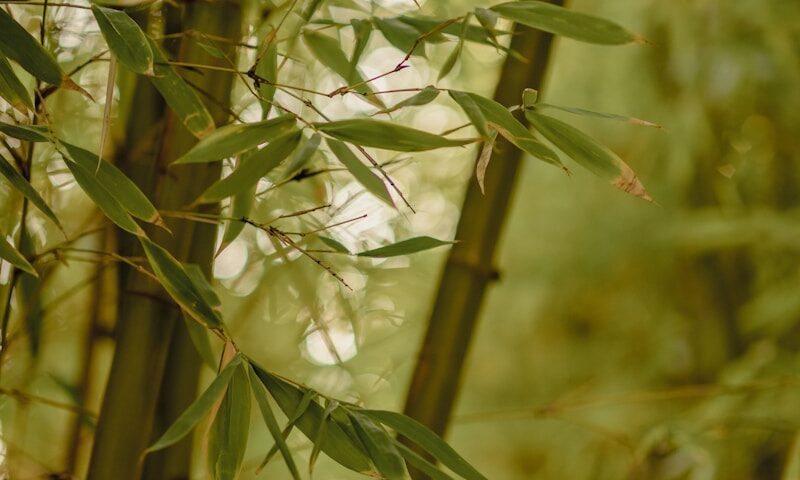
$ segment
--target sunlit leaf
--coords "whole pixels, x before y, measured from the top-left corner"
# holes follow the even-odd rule
[[[145,453],[156,451],[170,446],[176,443],[186,436],[211,410],[216,402],[226,389],[233,375],[237,370],[242,361],[240,356],[236,355],[229,363],[217,376],[206,389],[178,418],[162,435],[156,442],[146,449]]]
[[[533,127],[568,156],[579,164],[625,192],[649,201],[653,201],[632,169],[613,152],[587,135],[573,127],[554,118],[538,113],[534,110],[526,110],[526,117]]]
[[[568,9],[545,2],[533,0],[523,0],[494,5],[491,9],[506,18],[533,28],[582,41],[591,43],[604,44],[623,44],[639,40],[636,36],[615,23],[608,20],[572,11]]]
[[[331,139],[327,139],[326,141],[331,150],[338,159],[344,165],[357,181],[371,193],[391,206],[395,205],[386,186],[380,178],[376,175],[363,163],[358,158],[343,142]]]
[[[164,248],[145,238],[139,238],[150,264],[158,280],[170,296],[192,317],[210,328],[219,328],[222,322],[218,313],[206,299],[203,293],[195,284],[181,263],[177,260]]]
[[[465,145],[474,141],[473,139],[450,139],[442,136],[393,123],[379,120],[363,118],[356,118],[329,122],[314,123],[317,129],[339,140],[362,146],[398,151],[411,152]]]
[[[196,201],[196,203],[214,203],[248,189],[258,183],[259,179],[263,177],[285,160],[297,146],[301,137],[301,131],[295,130],[274,139],[264,148],[250,152],[242,157],[238,166],[231,174],[208,187]]]
[[[535,108],[539,110],[550,109],[558,110],[578,115],[617,121],[641,126],[657,128],[663,128],[659,125],[639,118],[615,114],[609,113],[592,111],[584,109],[572,107],[566,107],[543,103],[536,103]]]
[[[7,160],[5,156],[0,155],[0,175],[6,178],[11,185],[22,194],[38,209],[57,225],[59,229],[63,230],[61,225],[55,214],[40,195],[23,175],[17,171],[10,161]]]
[[[33,109],[34,107],[30,94],[15,73],[4,55],[0,55],[0,97],[4,99],[14,108],[24,114]]]
[[[28,261],[4,236],[0,236],[0,257],[21,270],[34,276],[38,277],[38,274],[32,265]]]
[[[385,430],[374,422],[368,417],[358,412],[349,412],[352,423],[357,434],[367,450],[373,463],[382,476],[388,480],[404,480],[406,476],[405,462],[394,444],[393,440]]]
[[[451,241],[444,241],[434,238],[426,236],[421,236],[405,240],[386,246],[358,253],[357,255],[363,257],[384,258],[411,254],[455,243]]]
[[[287,179],[292,177],[296,173],[305,167],[305,166],[312,158],[317,151],[322,137],[318,134],[314,133],[307,139],[301,141],[293,156],[291,161],[288,164],[282,175],[282,179]]]
[[[473,467],[442,439],[424,425],[409,417],[395,412],[380,410],[361,410],[362,413],[378,421],[417,444],[440,462],[451,470],[467,480],[486,480],[486,478]]]
[[[202,163],[220,161],[251,149],[259,145],[285,134],[295,127],[295,117],[289,113],[275,118],[254,123],[238,124],[230,124],[217,129],[198,143],[185,154],[176,160],[173,164]]]
[[[183,79],[172,66],[168,64],[168,59],[158,46],[152,39],[148,38],[148,42],[154,55],[154,75],[149,77],[151,81],[169,106],[181,120],[188,130],[196,137],[201,139],[214,131],[215,127],[213,119],[198,95]]]
[[[91,8],[103,36],[111,52],[122,65],[137,73],[150,75],[154,74],[154,58],[152,49],[145,35],[136,22],[123,11],[103,7],[93,4]]]
[[[440,69],[438,76],[438,81],[445,77],[450,73],[460,57],[462,53],[466,34],[469,23],[470,15],[465,15],[461,23],[461,31],[456,45],[444,62]]]
[[[63,71],[52,55],[23,27],[13,19],[5,9],[0,7],[0,52],[17,63],[36,78],[59,87],[66,77]]]
[[[490,136],[489,127],[488,129],[487,121],[482,109],[476,103],[472,96],[464,92],[453,90],[449,90],[448,93],[459,105],[469,118],[473,125],[482,137],[486,138]]]
[[[393,106],[376,112],[374,115],[390,113],[405,107],[414,106],[420,106],[428,104],[437,98],[440,92],[438,88],[431,86],[424,87],[425,88],[408,98],[399,102]]]
[[[262,119],[266,119],[272,107],[272,103],[276,90],[275,83],[277,83],[278,67],[278,46],[274,41],[266,47],[264,54],[260,57],[256,66],[255,72],[258,77],[266,81],[260,81],[258,87],[259,99],[262,109]]]
[[[38,125],[32,125],[12,124],[4,122],[0,122],[0,132],[10,137],[16,138],[21,140],[33,142],[45,142],[50,141],[49,131],[46,127]]]
[[[350,60],[350,73],[347,79],[348,83],[353,83],[358,81],[357,75],[357,69],[358,63],[370,39],[373,27],[372,22],[360,19],[351,19],[351,24],[355,38],[355,43]]]
[[[215,480],[233,480],[237,478],[241,469],[247,444],[250,421],[251,395],[249,379],[245,365],[240,364],[235,370],[211,427],[208,439],[208,461],[210,473]]]

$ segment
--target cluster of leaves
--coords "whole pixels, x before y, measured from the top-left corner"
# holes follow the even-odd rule
[[[390,206],[403,194],[366,149],[371,148],[402,152],[418,152],[485,142],[476,169],[481,184],[498,134],[533,157],[566,170],[557,153],[539,139],[513,113],[519,109],[538,133],[573,160],[630,194],[650,199],[633,171],[614,153],[568,124],[543,113],[548,108],[639,123],[636,119],[543,104],[533,90],[524,92],[521,106],[507,106],[470,92],[428,86],[409,89],[417,93],[388,108],[370,85],[377,78],[363,78],[358,64],[374,30],[407,55],[386,75],[405,69],[412,55],[425,55],[425,44],[455,41],[455,47],[440,69],[440,79],[447,75],[459,59],[465,42],[479,42],[507,52],[500,39],[509,33],[496,27],[500,18],[586,42],[617,45],[640,40],[617,24],[537,1],[525,0],[477,9],[458,18],[440,19],[420,16],[366,17],[343,24],[314,16],[322,2],[312,0],[306,8],[295,10],[297,2],[287,2],[285,15],[300,15],[306,22],[301,35],[307,50],[347,84],[323,96],[356,95],[378,108],[372,116],[332,120],[314,108],[318,118],[305,118],[275,101],[276,90],[293,91],[280,82],[281,57],[276,27],[260,44],[256,61],[246,73],[262,106],[262,121],[230,124],[217,128],[197,92],[186,82],[160,46],[122,10],[94,5],[90,6],[114,62],[150,80],[182,123],[200,141],[174,164],[194,164],[237,159],[235,170],[206,188],[193,205],[218,203],[233,197],[233,215],[227,219],[222,248],[234,240],[247,223],[262,229],[288,246],[301,250],[283,231],[248,219],[254,189],[259,181],[288,160],[285,176],[298,172],[323,145],[365,189]],[[390,412],[373,411],[331,399],[258,368],[237,352],[206,391],[148,451],[167,447],[182,438],[210,412],[216,411],[210,436],[211,469],[216,478],[234,478],[239,471],[247,438],[250,399],[252,390],[276,445],[267,460],[279,451],[295,478],[300,477],[284,439],[295,425],[315,444],[311,465],[321,451],[347,468],[392,479],[405,478],[406,461],[435,478],[450,477],[388,434],[385,426],[412,440],[456,474],[468,479],[484,478],[430,431],[412,420]],[[232,347],[212,289],[199,271],[181,263],[168,251],[151,240],[137,220],[167,228],[157,208],[126,174],[98,155],[57,138],[46,116],[37,116],[37,104],[11,67],[10,59],[36,78],[38,83],[88,94],[72,81],[52,55],[4,10],[0,10],[0,96],[33,123],[0,123],[1,133],[28,143],[49,142],[61,153],[75,181],[111,222],[139,239],[153,273],[147,272],[196,323],[215,333]],[[478,137],[454,138],[450,132],[435,134],[373,117],[431,103],[444,90],[463,111]],[[412,253],[452,243],[428,237],[418,237],[354,254],[331,238],[318,236],[331,250],[326,253],[381,258]],[[0,174],[61,230],[59,219],[25,177],[22,158],[1,159]],[[0,239],[0,257],[27,274],[36,275],[34,265],[8,241]],[[349,59],[337,37],[325,33],[351,27],[356,41]],[[280,430],[267,398],[267,390],[290,421]]]

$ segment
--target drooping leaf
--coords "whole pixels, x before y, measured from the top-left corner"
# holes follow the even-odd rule
[[[423,457],[404,445],[400,442],[396,441],[395,444],[398,450],[405,459],[407,463],[424,473],[433,480],[453,480],[451,476],[443,472],[433,464]]]
[[[405,240],[386,246],[358,253],[357,255],[362,257],[381,258],[385,258],[411,254],[446,245],[450,245],[456,242],[441,240],[427,236],[421,236]]]
[[[421,43],[415,46],[418,38],[424,33],[405,22],[397,18],[385,18],[373,17],[373,21],[376,27],[382,34],[389,43],[406,54],[410,52],[414,55],[425,56],[424,45]],[[413,52],[410,51],[414,48]]]
[[[206,389],[178,418],[162,435],[158,440],[145,450],[145,453],[156,451],[170,446],[176,443],[186,436],[211,410],[216,402],[226,389],[233,375],[237,370],[242,361],[240,356],[236,355],[229,363],[217,376]]]
[[[30,94],[15,73],[4,55],[0,55],[0,97],[4,99],[14,108],[24,114],[26,114],[34,108]]]
[[[191,340],[198,354],[205,364],[210,368],[216,370],[218,361],[214,354],[208,334],[208,330],[184,313],[183,319]]]
[[[466,114],[476,129],[482,137],[487,138],[491,135],[490,134],[486,118],[482,110],[477,104],[471,95],[457,90],[449,90],[448,93],[459,105]]]
[[[287,445],[270,405],[266,390],[250,364],[248,362],[248,372],[250,379],[251,388],[255,397],[265,423],[279,450],[294,480],[300,480],[300,474],[292,456],[291,451]]]
[[[465,38],[471,15],[467,14],[461,22],[461,31],[456,45],[446,59],[439,72],[438,76],[438,80],[440,80],[447,76],[455,65],[462,54]]]
[[[218,313],[206,300],[203,293],[195,284],[181,263],[162,247],[145,238],[139,238],[150,264],[156,276],[167,293],[193,318],[210,328],[219,328],[222,322]]]
[[[473,13],[480,24],[484,29],[494,45],[499,46],[499,42],[497,38],[498,32],[496,29],[496,25],[498,18],[498,14],[491,10],[485,8],[477,7]]]
[[[313,124],[317,129],[339,140],[362,146],[397,151],[412,152],[464,145],[475,141],[470,139],[451,139],[438,135],[389,122],[379,120],[363,118],[356,118],[329,122],[322,122]]]
[[[497,131],[493,131],[489,138],[484,143],[476,164],[476,177],[482,194],[485,194],[485,174],[491,159],[497,135]]]
[[[256,186],[252,187],[234,195],[231,201],[230,215],[234,220],[229,220],[226,225],[220,245],[217,251],[217,255],[230,245],[243,231],[245,224],[241,219],[248,216],[255,202]]]
[[[288,415],[288,420],[282,431],[280,433],[281,438],[285,441],[295,427],[297,422],[306,412],[315,399],[317,395],[313,390],[307,389],[303,391],[303,396],[300,401],[295,407],[291,415]],[[272,446],[259,466],[257,470],[260,471],[274,456],[280,449],[278,442]]]
[[[406,476],[405,462],[394,444],[393,440],[385,430],[366,416],[356,411],[350,411],[349,415],[353,426],[361,441],[365,446],[373,463],[380,474],[388,480],[404,480]]]
[[[0,53],[13,60],[35,77],[52,85],[59,86],[63,83],[66,76],[52,55],[23,27],[13,19],[5,9],[0,9]]]
[[[390,411],[376,410],[360,410],[363,414],[383,424],[417,444],[440,462],[457,474],[468,480],[486,480],[486,478],[473,467],[442,439],[428,428],[410,417]]]
[[[241,469],[247,444],[250,420],[251,394],[248,374],[244,364],[240,364],[235,370],[209,432],[208,447],[208,456],[209,470],[214,480],[233,480],[237,478]]]
[[[272,103],[276,91],[276,87],[278,71],[278,44],[272,41],[268,46],[256,65],[255,73],[259,78],[265,80],[259,82],[258,87],[259,99],[262,109],[262,120],[267,118],[272,107]]]
[[[55,214],[39,194],[27,180],[14,167],[3,155],[0,155],[0,175],[6,178],[11,185],[21,193],[38,209],[57,225],[59,229],[63,231],[61,224]]]
[[[291,178],[294,174],[301,170],[311,159],[317,151],[322,137],[318,134],[314,133],[309,138],[302,141],[300,143],[294,154],[292,159],[287,166],[282,175],[283,179]]]
[[[334,154],[360,184],[365,187],[368,191],[394,208],[394,203],[388,190],[382,180],[376,175],[363,163],[358,158],[343,142],[331,139],[326,140],[329,147]]]
[[[347,78],[348,83],[354,83],[358,81],[357,72],[358,63],[370,39],[373,27],[372,22],[360,19],[351,19],[350,23],[353,29],[355,39],[355,43],[350,60],[350,72]]]
[[[199,265],[195,264],[184,264],[184,268],[190,280],[207,304],[213,307],[219,307],[222,305],[221,301],[216,292]]]
[[[458,22],[452,22],[447,24],[442,28],[443,21],[440,18],[416,15],[411,16],[403,16],[397,17],[399,20],[411,26],[421,33],[429,32],[441,27],[441,33],[443,33],[455,36],[460,36],[462,27]],[[467,41],[490,45],[494,45],[493,41],[484,28],[470,24],[467,28],[465,38]],[[423,39],[427,42],[432,42],[445,41],[446,37],[434,35],[430,35]],[[501,31],[497,31],[496,34],[506,34],[509,32]],[[502,51],[507,51],[507,48],[501,46]]]
[[[285,114],[278,117],[253,123],[239,124],[230,124],[217,129],[198,143],[185,154],[176,160],[174,164],[201,163],[220,161],[251,149],[289,132],[295,127],[295,116],[290,114]]]
[[[539,113],[534,110],[526,110],[526,117],[533,127],[568,156],[585,168],[606,180],[617,188],[648,201],[653,201],[632,169],[613,152],[587,135],[573,127],[554,118]]]
[[[337,421],[333,417],[329,417],[326,436],[321,445],[321,451],[338,463],[356,472],[367,472],[371,471],[369,460],[357,442],[356,435],[352,428]],[[258,377],[271,394],[282,411],[289,417],[304,396],[303,391],[283,380],[274,376],[254,365],[255,371]],[[305,412],[297,421],[297,428],[308,438],[312,440],[322,419],[324,409],[315,402],[311,402]]]
[[[144,193],[140,190],[136,184],[114,165],[105,161],[101,162],[97,155],[83,148],[61,141],[70,159],[94,175],[99,183],[116,199],[129,214],[144,221],[164,227],[166,226],[157,210]]]
[[[45,142],[50,141],[49,132],[45,126],[37,125],[32,125],[12,124],[4,122],[0,122],[0,132],[10,137],[16,138],[21,140],[33,142]]]
[[[150,75],[154,74],[154,57],[152,49],[145,35],[136,22],[123,11],[103,7],[93,4],[91,8],[103,36],[111,52],[120,63],[136,73]]]
[[[154,76],[149,76],[150,80],[169,106],[181,120],[188,130],[196,137],[201,139],[213,132],[215,128],[213,119],[198,95],[183,79],[172,66],[168,64],[168,60],[166,56],[152,39],[147,39],[153,53],[154,61]]]
[[[639,118],[621,115],[603,112],[599,112],[573,107],[567,107],[543,103],[536,103],[535,108],[539,110],[550,109],[558,110],[578,115],[617,121],[641,126],[657,128],[662,128],[661,126],[655,123],[645,120]]]
[[[335,409],[339,408],[339,404],[337,400],[328,399],[325,408],[323,412],[322,421],[321,421],[313,441],[313,446],[312,451],[309,457],[309,478],[313,478],[313,470],[327,432],[328,419]]]
[[[490,8],[500,15],[513,21],[541,30],[585,42],[610,45],[630,43],[637,40],[636,36],[615,23],[608,20],[572,11],[568,9],[545,2],[533,0],[521,0],[496,5]]]
[[[21,270],[30,274],[38,278],[38,274],[32,265],[28,261],[4,236],[0,236],[0,257]]]
[[[391,113],[402,108],[412,106],[420,106],[428,104],[437,98],[440,92],[438,88],[431,86],[426,86],[425,88],[408,98],[399,102],[393,106],[376,112],[374,115]]]
[[[320,235],[316,238],[318,238],[329,247],[335,251],[340,253],[349,254],[350,252],[345,246],[338,241],[332,238]]]
[[[301,135],[300,130],[295,130],[274,139],[265,147],[242,156],[239,165],[231,174],[209,186],[195,202],[200,203],[214,203],[248,189],[258,183],[259,179],[266,175],[286,159],[298,145]]]

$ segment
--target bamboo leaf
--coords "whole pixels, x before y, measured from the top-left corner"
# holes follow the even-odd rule
[[[572,11],[565,8],[541,1],[529,0],[523,0],[504,3],[491,7],[491,10],[506,18],[533,28],[590,43],[614,45],[639,41],[639,38],[615,23],[608,20]]]
[[[639,118],[615,114],[609,113],[592,111],[584,109],[572,107],[566,107],[543,103],[536,103],[535,108],[539,110],[548,109],[552,109],[567,112],[572,114],[622,122],[641,126],[657,128],[663,128],[659,125]]]
[[[318,238],[329,247],[333,249],[333,250],[337,252],[346,254],[350,254],[350,251],[342,244],[336,240],[332,238],[324,236],[318,236]]]
[[[240,124],[230,124],[219,128],[199,142],[185,154],[176,160],[173,164],[203,163],[223,160],[256,147],[275,138],[287,133],[295,127],[295,117],[289,113],[275,118],[254,123]]]
[[[339,408],[339,404],[337,400],[328,399],[322,416],[322,420],[319,425],[317,432],[314,438],[312,451],[309,457],[309,478],[313,478],[313,472],[315,464],[320,452],[324,440],[327,433],[328,420],[335,409]]]
[[[34,268],[22,254],[4,237],[0,235],[0,258],[8,262],[19,269],[32,275],[38,278],[38,274]]]
[[[210,430],[208,445],[208,453],[209,469],[214,480],[233,480],[237,478],[241,469],[247,444],[250,420],[251,396],[249,378],[244,364],[240,364],[234,372]]]
[[[209,303],[202,292],[195,284],[181,263],[177,260],[164,248],[145,238],[139,238],[150,264],[156,276],[166,291],[189,315],[209,328],[219,328],[222,322],[218,313]]]
[[[144,33],[136,23],[123,11],[103,7],[93,4],[91,8],[102,34],[108,45],[109,49],[119,62],[134,72],[141,74],[154,75],[154,58],[152,49]]]
[[[485,194],[485,175],[490,161],[497,135],[497,131],[493,131],[489,138],[484,143],[476,164],[476,177],[482,194]]]
[[[443,472],[433,464],[423,457],[404,445],[400,442],[395,441],[395,444],[401,454],[405,459],[407,463],[411,465],[427,475],[433,480],[452,480],[452,477]]]
[[[184,312],[183,319],[191,340],[200,357],[209,368],[216,370],[218,362],[213,351],[208,335],[208,330],[190,317]]]
[[[46,127],[38,125],[32,125],[12,124],[4,122],[0,122],[0,132],[10,137],[16,138],[21,140],[33,142],[46,142],[50,141],[49,131]]]
[[[404,480],[406,476],[405,462],[394,444],[393,440],[385,430],[374,422],[369,417],[357,412],[348,412],[353,426],[361,441],[365,446],[373,463],[380,474],[388,480]]]
[[[168,447],[176,443],[186,436],[211,410],[216,402],[226,389],[242,360],[237,354],[217,376],[206,389],[178,418],[164,433],[157,441],[145,450],[145,454]]]
[[[248,372],[250,379],[251,388],[255,397],[265,423],[279,450],[294,480],[300,480],[300,475],[289,448],[286,443],[270,405],[266,390],[253,369],[252,365],[248,364]]]
[[[587,135],[573,127],[556,119],[536,112],[532,110],[526,111],[526,117],[532,126],[567,155],[579,164],[625,192],[648,201],[653,201],[632,169],[613,152]]]
[[[355,118],[337,121],[316,123],[313,125],[319,130],[339,140],[362,146],[389,150],[409,152],[422,151],[463,145],[474,142],[472,139],[451,139],[438,135],[389,122],[378,120],[362,118]]]
[[[454,244],[456,242],[450,241],[444,241],[434,238],[426,236],[421,236],[405,240],[389,245],[375,249],[370,250],[357,253],[357,256],[376,258],[385,258],[411,254],[446,245]]]
[[[411,26],[421,33],[424,32],[429,32],[441,27],[443,21],[438,18],[415,15],[413,16],[403,16],[397,17],[399,20]],[[490,45],[494,45],[494,43],[484,28],[473,25],[467,27],[465,38],[468,41]],[[462,27],[459,23],[455,22],[443,26],[441,32],[449,35],[460,36]],[[427,36],[424,40],[428,42],[445,41],[445,37],[433,35],[434,36]],[[506,34],[509,32],[497,31],[496,34]],[[500,48],[505,52],[509,49],[501,46]]]
[[[437,98],[440,92],[438,88],[429,85],[417,93],[406,99],[399,102],[391,107],[383,109],[375,113],[374,115],[391,113],[402,108],[412,106],[420,106],[428,104]]]
[[[131,179],[115,166],[109,162],[101,161],[96,154],[77,146],[61,141],[70,159],[87,171],[93,172],[97,180],[119,203],[129,214],[144,221],[158,225],[166,229],[166,225],[155,207],[148,198]]]
[[[467,13],[461,23],[461,31],[455,47],[446,59],[439,72],[438,76],[438,80],[440,80],[447,76],[451,71],[460,57],[463,50],[464,42],[469,24],[470,15]]]
[[[414,55],[425,56],[424,48],[418,48],[423,45],[421,41],[415,48],[415,43],[423,32],[398,18],[385,18],[373,17],[373,21],[376,27],[382,34],[389,43],[400,50],[404,53],[410,52]],[[437,25],[442,22],[436,21]],[[414,48],[413,52],[410,51]]]
[[[395,412],[380,410],[361,410],[361,413],[374,419],[387,426],[399,434],[414,442],[455,473],[467,480],[486,480],[486,478],[473,467],[442,439],[424,425],[409,417]]]
[[[476,18],[485,31],[487,35],[495,46],[499,46],[500,45],[497,38],[498,32],[496,28],[496,24],[498,19],[498,14],[491,10],[485,8],[477,7],[473,12]]]
[[[259,81],[258,85],[259,101],[262,107],[262,120],[267,118],[272,107],[272,103],[276,90],[275,83],[277,83],[278,67],[278,48],[277,43],[273,42],[266,47],[266,51],[259,59],[256,65],[255,73],[260,78],[266,81]]]
[[[449,90],[448,93],[458,104],[466,114],[476,129],[482,137],[487,138],[491,135],[490,134],[486,118],[484,114],[472,97],[467,93],[455,90]]]
[[[59,87],[67,77],[52,55],[29,33],[18,23],[4,9],[0,9],[0,53],[13,60],[36,78]]]
[[[195,264],[184,264],[184,268],[190,280],[207,304],[213,307],[219,307],[222,305],[221,301],[213,287],[208,280],[199,265]]]
[[[195,203],[214,203],[248,189],[256,184],[263,177],[285,160],[297,146],[301,137],[300,130],[294,130],[275,139],[262,149],[251,152],[241,158],[239,166],[229,175],[213,184],[197,199]]]
[[[282,179],[289,179],[306,165],[317,151],[322,137],[319,134],[313,133],[310,138],[302,140],[299,146],[295,151],[292,159],[287,166],[282,175]]]
[[[357,69],[358,63],[370,39],[373,28],[372,22],[360,19],[351,19],[350,23],[353,29],[355,39],[355,43],[350,60],[350,72],[347,78],[348,83],[355,83],[358,79]]]
[[[234,220],[229,220],[226,225],[220,245],[217,251],[217,255],[220,253],[236,239],[244,229],[245,223],[241,219],[249,215],[255,201],[256,189],[256,185],[237,194],[232,198],[230,215]]]
[[[8,161],[5,156],[0,155],[0,174],[6,178],[11,185],[21,193],[37,208],[63,231],[63,229],[56,215],[25,177],[15,169],[11,162]]]
[[[155,42],[151,39],[147,38],[154,57],[154,75],[149,77],[154,86],[158,90],[169,106],[181,120],[188,130],[196,137],[201,139],[213,132],[215,128],[213,119],[198,95],[183,79],[172,66],[168,64],[168,59]]]
[[[368,191],[394,208],[394,203],[386,186],[380,178],[376,175],[363,163],[358,158],[343,142],[331,139],[326,140],[329,147],[334,154],[360,184],[365,187]]]
[[[4,55],[0,55],[0,96],[4,99],[14,108],[24,114],[33,109],[34,107],[30,94],[15,73]]]

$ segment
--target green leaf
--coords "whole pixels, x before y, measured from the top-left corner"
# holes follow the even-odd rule
[[[21,140],[33,142],[46,142],[50,141],[49,131],[46,127],[38,125],[30,125],[12,124],[4,122],[0,122],[0,132],[10,137],[16,138]]]
[[[394,203],[386,186],[380,178],[376,175],[363,163],[358,158],[343,142],[331,139],[326,140],[329,147],[334,154],[360,184],[365,187],[368,191],[394,208]]]
[[[442,246],[454,244],[456,242],[450,241],[444,241],[427,236],[421,236],[405,240],[389,245],[375,249],[370,250],[357,253],[357,256],[375,258],[385,258],[411,254]]]
[[[4,155],[0,155],[0,174],[6,178],[11,185],[21,193],[35,206],[52,221],[57,225],[59,229],[63,231],[61,224],[55,214],[35,189],[23,175],[16,170],[12,163],[7,160]]]
[[[317,129],[337,139],[358,145],[396,151],[412,152],[464,145],[475,141],[471,139],[451,139],[438,135],[385,121],[362,118],[355,118],[330,122],[322,122],[313,124]]]
[[[276,90],[275,83],[277,83],[278,67],[278,47],[276,42],[272,42],[266,48],[265,53],[261,56],[256,65],[255,73],[262,79],[267,80],[258,82],[259,101],[262,107],[262,120],[267,118],[272,107],[272,103]]]
[[[467,13],[461,23],[462,28],[457,42],[455,47],[449,55],[440,69],[438,76],[438,80],[440,80],[447,76],[451,71],[460,57],[463,50],[464,42],[469,22],[471,16]]]
[[[384,429],[372,421],[369,417],[357,412],[349,412],[350,419],[358,436],[366,448],[374,465],[380,474],[388,480],[404,480],[406,476],[405,462],[394,444],[393,440]]]
[[[241,219],[248,216],[254,204],[256,192],[256,185],[233,196],[231,202],[230,216],[236,220],[229,220],[226,225],[220,245],[217,251],[217,255],[230,245],[243,231],[245,224]]]
[[[252,365],[248,364],[248,373],[250,378],[251,388],[255,397],[265,423],[279,450],[294,480],[300,480],[300,475],[289,448],[279,427],[267,397],[267,393],[263,385],[253,369]]]
[[[219,307],[222,305],[221,301],[216,292],[199,265],[195,264],[184,264],[184,268],[190,280],[207,304],[213,307]]]
[[[401,16],[397,19],[411,26],[421,33],[428,32],[441,27],[443,21],[438,18],[415,15],[413,16]],[[467,27],[465,38],[468,41],[490,45],[494,45],[494,43],[484,28],[473,25]],[[440,32],[455,36],[461,36],[462,27],[458,22],[454,22],[445,26]],[[444,37],[432,35],[425,38],[426,42],[442,41],[446,40]],[[509,49],[501,46],[500,48],[505,52]],[[504,34],[509,33],[497,31],[497,34]]]
[[[371,471],[369,459],[361,449],[355,433],[350,426],[336,421],[333,417],[329,417],[326,436],[322,443],[321,450],[333,460],[351,470],[358,472],[367,472]],[[304,397],[304,392],[298,388],[281,379],[266,372],[255,365],[253,366],[258,377],[271,394],[282,411],[289,417]],[[307,438],[312,439],[318,428],[323,416],[323,409],[315,402],[311,402],[305,412],[297,421],[297,427]]]
[[[256,147],[275,138],[285,134],[295,128],[295,115],[286,114],[272,119],[253,123],[239,124],[230,124],[219,128],[199,142],[185,154],[176,160],[173,164],[203,163],[223,160]]]
[[[376,112],[374,115],[391,113],[402,108],[412,106],[420,106],[428,104],[437,98],[440,92],[438,88],[429,85],[417,93],[408,98],[399,102],[393,106]]]
[[[523,0],[504,3],[490,8],[501,16],[536,29],[590,43],[614,45],[628,43],[639,40],[636,36],[615,23],[608,20],[572,11],[546,2],[531,0]]]
[[[360,19],[351,19],[350,23],[353,29],[355,40],[355,45],[350,60],[350,72],[347,78],[348,83],[354,83],[359,81],[357,70],[358,63],[370,39],[373,27],[372,22]]]
[[[342,244],[336,240],[332,238],[320,235],[316,238],[318,238],[329,247],[333,249],[333,250],[337,252],[346,254],[350,254],[350,251]]]
[[[482,110],[478,106],[471,95],[457,90],[449,90],[448,92],[451,97],[462,109],[467,115],[473,125],[482,137],[487,138],[491,135],[490,134],[486,118]]]
[[[145,454],[168,447],[176,443],[186,436],[211,410],[216,402],[226,389],[242,360],[237,354],[217,376],[206,389],[178,418],[164,433],[157,441],[145,450]]]
[[[496,28],[496,24],[498,19],[498,14],[491,10],[485,8],[477,7],[473,12],[476,18],[485,31],[487,35],[495,46],[499,46],[500,45],[497,38],[498,32]]]
[[[208,335],[208,330],[184,313],[183,319],[191,340],[200,357],[209,368],[216,370],[218,362],[211,345]]]
[[[423,457],[404,445],[400,442],[395,441],[395,444],[401,454],[409,464],[424,473],[433,480],[452,480],[452,477],[443,472],[430,462]]]
[[[154,55],[154,75],[149,78],[169,106],[181,120],[188,130],[196,137],[201,139],[213,132],[215,128],[213,119],[198,95],[183,79],[172,66],[168,64],[168,59],[158,46],[152,39],[148,38],[148,42]]]
[[[126,209],[115,196],[111,194],[95,174],[95,166],[88,168],[77,162],[70,159],[68,155],[64,156],[68,159],[65,163],[80,187],[106,216],[114,223],[124,230],[141,237],[145,236],[144,230],[135,222]]]
[[[313,390],[307,389],[303,392],[303,396],[288,419],[287,423],[280,434],[281,438],[285,441],[288,437],[298,421],[305,413],[317,395]],[[278,442],[270,449],[258,468],[257,471],[259,471],[268,464],[268,463],[280,449]]]
[[[120,63],[136,73],[154,75],[154,57],[152,49],[144,33],[136,23],[123,11],[103,7],[93,4],[91,8],[103,36],[110,50]]]
[[[526,110],[526,117],[533,127],[568,156],[579,164],[625,192],[648,201],[653,201],[632,169],[613,152],[587,135],[571,126],[554,118],[538,113],[533,110]]]
[[[313,133],[310,138],[302,140],[299,146],[294,153],[293,157],[282,174],[282,179],[289,179],[306,165],[317,151],[322,137],[319,134]]]
[[[313,478],[313,470],[327,432],[328,420],[335,409],[339,408],[339,404],[337,400],[328,399],[323,413],[322,420],[319,425],[317,432],[314,438],[312,451],[309,457],[309,478]]]
[[[538,90],[530,88],[524,88],[522,97],[523,103],[523,108],[527,109],[532,107],[537,104],[538,98]]]
[[[467,480],[486,480],[486,477],[481,474],[464,459],[442,439],[424,425],[409,417],[395,412],[380,410],[361,410],[361,412],[387,426],[399,434],[414,442],[455,473]]]
[[[373,17],[373,21],[376,27],[383,35],[388,42],[406,54],[410,52],[414,47],[413,55],[425,56],[424,48],[418,48],[423,45],[421,42],[415,46],[416,40],[422,36],[422,32],[405,22],[397,18],[385,18]]]
[[[27,114],[29,110],[33,110],[34,106],[30,94],[14,72],[10,64],[4,56],[0,54],[0,96],[4,99],[14,108],[24,114]]]
[[[130,215],[143,220],[166,228],[166,225],[155,207],[135,183],[113,164],[99,159],[97,155],[83,148],[61,141],[60,143],[64,146],[70,159],[87,171],[93,172],[97,180],[119,203]]]
[[[222,323],[220,316],[205,298],[203,293],[195,284],[181,263],[177,260],[164,248],[145,238],[139,238],[151,266],[160,283],[171,297],[193,318],[210,328],[219,328]]]
[[[543,103],[536,103],[533,107],[539,110],[548,109],[554,109],[578,115],[617,121],[641,126],[657,128],[663,128],[659,125],[639,118],[615,114],[609,113],[592,111],[573,107],[566,107]]]
[[[44,49],[42,45],[18,23],[4,9],[0,9],[0,53],[13,60],[35,77],[53,85],[60,86],[67,77],[52,55]]]
[[[38,278],[38,274],[32,265],[28,261],[4,236],[0,236],[0,257],[21,270],[30,274]]]
[[[485,175],[493,152],[494,146],[497,136],[497,132],[496,130],[491,133],[489,138],[485,140],[476,163],[476,177],[482,194],[485,194]]]
[[[208,446],[208,455],[209,469],[213,479],[218,480],[233,480],[237,478],[241,469],[247,444],[250,420],[251,394],[248,374],[244,364],[240,364],[235,370],[229,384],[209,433]]]
[[[258,183],[259,179],[263,177],[285,160],[297,146],[301,137],[301,130],[294,130],[279,137],[270,142],[267,146],[259,150],[251,152],[241,158],[238,166],[230,175],[212,184],[194,203],[214,203],[248,189]]]

